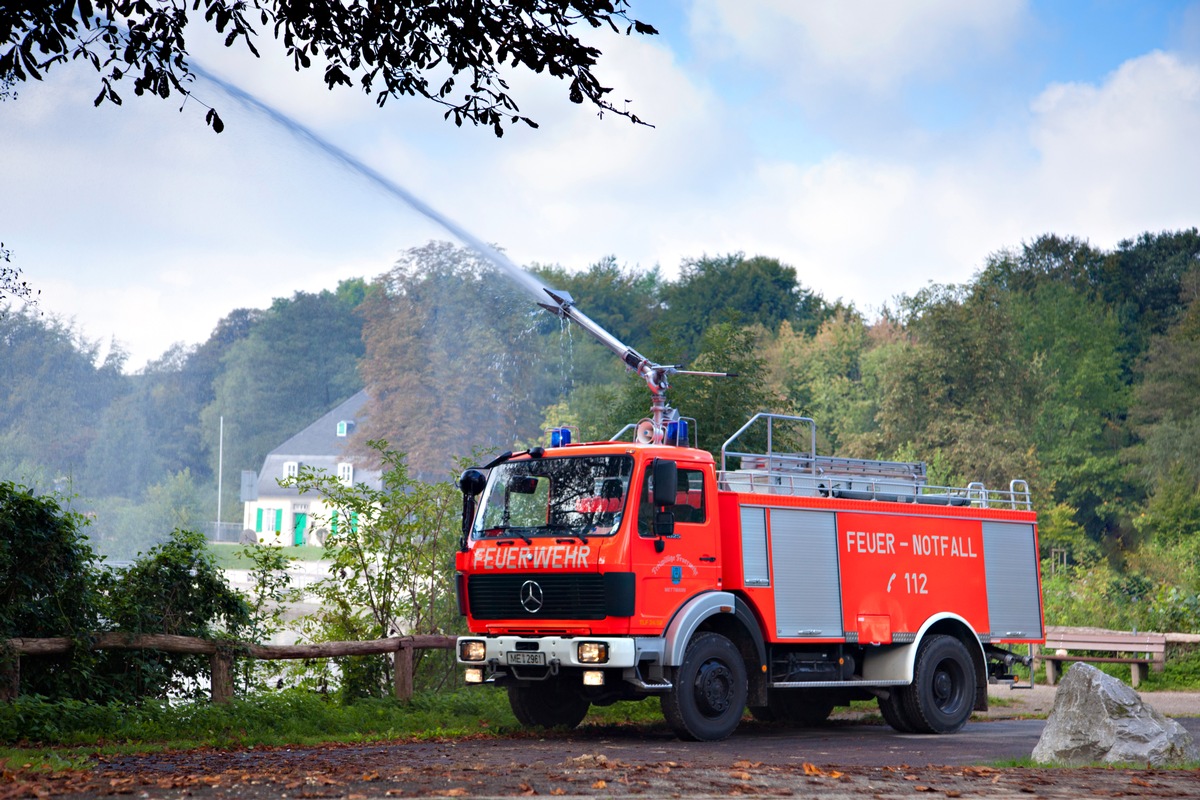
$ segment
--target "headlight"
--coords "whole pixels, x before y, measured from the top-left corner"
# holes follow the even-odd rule
[[[461,640],[459,643],[459,657],[461,661],[468,662],[481,662],[485,660],[486,656],[486,645],[484,641],[476,640]]]
[[[582,642],[578,644],[577,655],[580,663],[606,663],[608,660],[608,648],[606,643],[600,642]]]

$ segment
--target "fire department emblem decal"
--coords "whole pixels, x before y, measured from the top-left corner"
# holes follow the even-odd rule
[[[522,585],[520,589],[520,602],[522,607],[529,613],[537,613],[543,607],[544,599],[542,587],[535,581],[531,580],[527,580]]]

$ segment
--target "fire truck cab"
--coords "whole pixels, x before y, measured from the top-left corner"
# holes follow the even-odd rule
[[[518,721],[529,726],[576,726],[591,706],[658,695],[666,721],[682,739],[717,740],[732,734],[747,709],[757,718],[804,725],[822,722],[838,704],[875,697],[886,721],[899,732],[948,733],[961,729],[974,709],[986,709],[988,680],[1011,680],[1011,664],[1023,660],[1005,646],[1044,641],[1036,520],[1024,481],[998,491],[976,483],[961,487],[929,486],[924,464],[817,456],[816,422],[806,418],[759,413],[725,443],[719,459],[691,444],[685,418],[642,420],[631,441],[573,443],[567,428],[551,432],[551,446],[510,454],[463,474],[463,536],[456,562],[456,590],[470,634],[459,638],[457,655],[468,683],[504,686]],[[783,425],[809,432],[803,448]],[[774,443],[786,440],[794,445],[785,453]]]

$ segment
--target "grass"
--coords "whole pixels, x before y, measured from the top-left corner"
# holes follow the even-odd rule
[[[505,692],[487,688],[462,688],[452,691],[419,693],[408,705],[391,700],[363,700],[347,705],[325,695],[294,689],[239,698],[224,706],[202,702],[174,705],[152,701],[139,706],[94,704],[77,701],[50,702],[42,698],[22,697],[9,705],[0,705],[0,741],[10,746],[0,749],[0,767],[48,770],[85,767],[94,755],[150,752],[167,749],[268,747],[380,741],[505,736],[522,730],[511,712]],[[599,725],[663,724],[658,702],[650,700],[594,707],[585,722]]]
[[[246,546],[234,543],[219,543],[209,542],[209,548],[215,559],[217,566],[223,569],[248,569],[253,567],[253,563],[245,553]],[[327,554],[324,548],[319,546],[307,545],[303,546],[290,546],[282,548],[284,554],[302,561],[317,561],[327,558]]]
[[[39,697],[23,697],[0,707],[0,741],[10,746],[0,750],[0,764],[29,768],[52,769],[83,765],[91,754],[152,751],[159,749],[189,749],[202,746],[231,747],[309,745],[404,739],[424,739],[507,734],[520,730],[503,692],[461,689],[451,692],[418,694],[409,705],[390,700],[365,700],[345,705],[327,696],[299,690],[257,694],[221,706],[205,702],[174,705],[154,701],[137,706],[115,704],[101,705],[76,701],[51,702]]]

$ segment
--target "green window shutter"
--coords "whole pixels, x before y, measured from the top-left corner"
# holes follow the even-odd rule
[[[336,538],[338,531],[338,514],[336,510],[332,510],[330,514],[331,526],[331,535]]]
[[[282,509],[276,509],[275,520],[275,531],[282,534]]]
[[[357,534],[357,525],[358,517],[357,512],[351,512],[350,516],[351,532]]]
[[[256,524],[255,531],[261,533],[263,529],[263,509],[259,507],[256,511]]]

